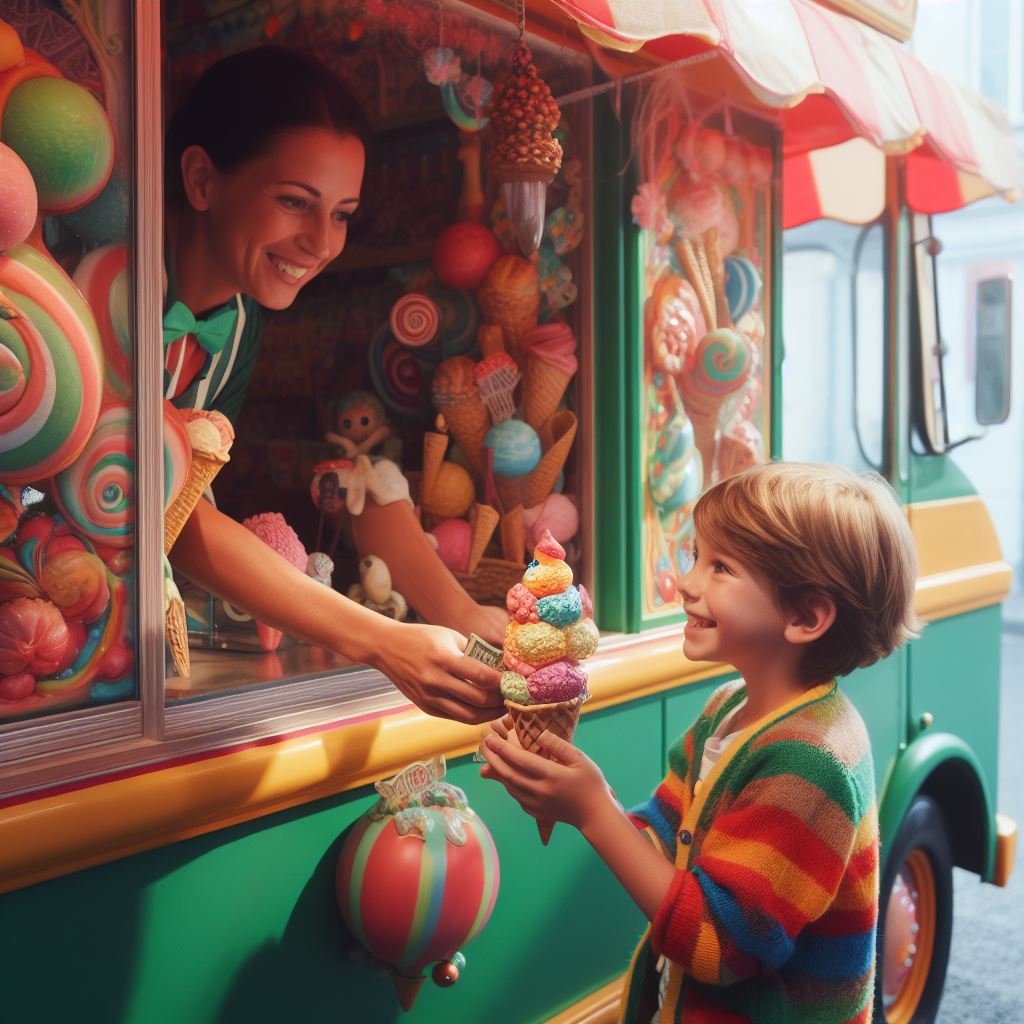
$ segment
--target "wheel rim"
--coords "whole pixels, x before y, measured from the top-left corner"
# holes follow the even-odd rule
[[[937,902],[935,880],[930,860],[923,850],[914,850],[907,856],[890,890],[886,912],[882,974],[883,1007],[886,1024],[910,1024],[921,1000],[930,971],[936,931]]]

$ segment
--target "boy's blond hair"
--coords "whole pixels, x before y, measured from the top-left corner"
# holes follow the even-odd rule
[[[826,594],[836,604],[836,620],[822,637],[808,645],[800,666],[801,681],[813,684],[873,664],[919,633],[920,623],[913,610],[918,561],[907,518],[893,490],[881,476],[873,473],[859,475],[838,466],[778,462],[758,465],[718,483],[702,495],[694,509],[694,522],[701,539],[761,573],[776,586],[781,605],[796,609],[812,593]]]

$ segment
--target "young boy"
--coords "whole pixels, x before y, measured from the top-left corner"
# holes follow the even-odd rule
[[[484,743],[484,776],[499,780],[529,815],[569,823],[580,830],[652,923],[634,956],[623,998],[622,1019],[630,1024],[867,1023],[871,1020],[878,893],[878,844],[873,772],[868,738],[859,714],[838,689],[834,678],[876,662],[915,634],[914,595],[917,559],[907,522],[894,494],[879,476],[858,476],[837,467],[774,463],[752,468],[709,489],[695,505],[695,562],[678,586],[687,616],[683,650],[690,660],[729,662],[743,677],[717,689],[692,727],[669,751],[668,774],[649,801],[628,816],[619,806],[596,764],[557,736],[542,734],[551,761],[523,750],[509,738],[508,720],[496,724]]]

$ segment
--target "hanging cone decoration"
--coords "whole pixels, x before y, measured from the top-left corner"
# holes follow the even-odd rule
[[[495,136],[489,157],[490,169],[499,182],[538,181],[549,184],[561,168],[562,147],[552,134],[559,124],[560,112],[548,86],[539,75],[528,46],[521,41],[513,48],[511,73],[495,86],[489,113]]]

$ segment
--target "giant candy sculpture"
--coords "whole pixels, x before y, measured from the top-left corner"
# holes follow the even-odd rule
[[[427,763],[414,763],[392,778],[374,784],[382,799],[356,823],[345,839],[337,865],[336,891],[340,912],[356,940],[376,962],[392,975],[403,1009],[411,1009],[424,978],[423,971],[433,962],[433,980],[443,987],[454,984],[465,961],[458,949],[481,932],[493,909],[499,887],[499,863],[494,843],[486,827],[469,807],[463,790],[443,781],[445,762],[440,756]]]

